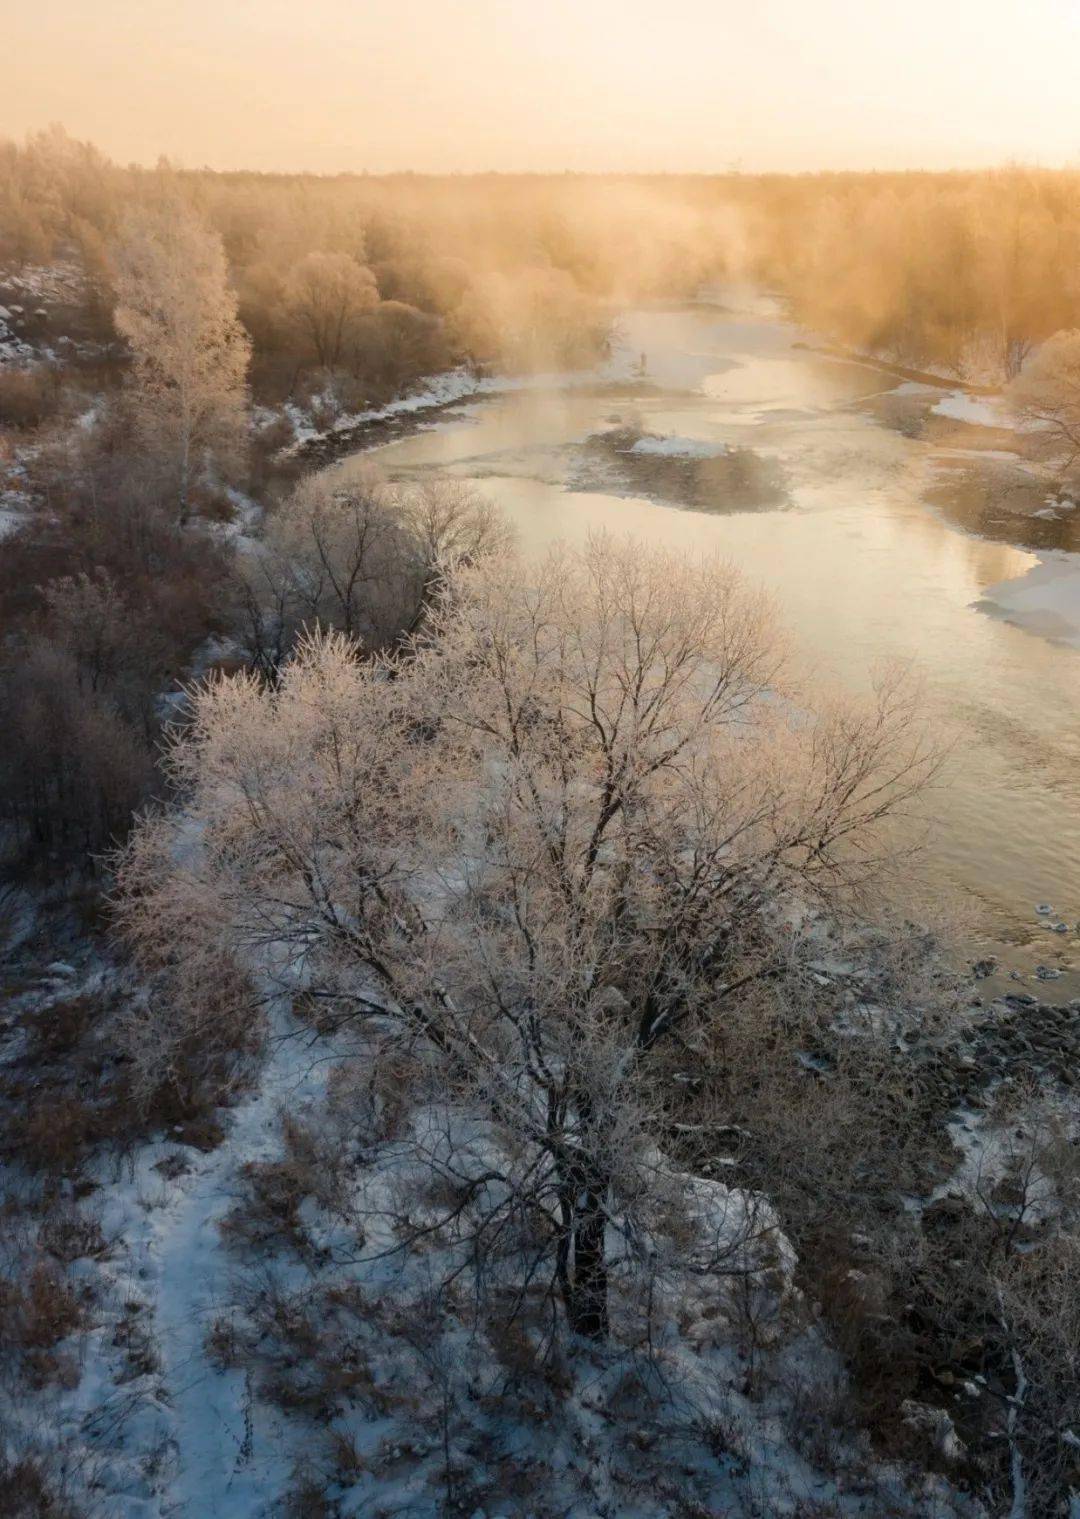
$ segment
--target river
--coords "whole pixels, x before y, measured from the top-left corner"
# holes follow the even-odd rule
[[[1008,433],[973,422],[962,398],[939,409],[942,393],[795,345],[809,341],[768,297],[729,293],[722,299],[625,312],[612,362],[602,373],[474,399],[428,428],[365,453],[396,479],[440,471],[474,482],[505,509],[527,553],[601,528],[682,549],[718,550],[771,595],[800,662],[814,679],[865,690],[876,667],[899,660],[911,665],[924,687],[927,717],[952,754],[928,806],[925,871],[964,906],[972,957],[997,954],[1001,989],[1034,991],[1049,1001],[1080,995],[1080,628],[1080,553],[1080,521],[1042,506],[1045,488],[1032,489]],[[1039,965],[1062,974],[1047,985],[1034,976]]]

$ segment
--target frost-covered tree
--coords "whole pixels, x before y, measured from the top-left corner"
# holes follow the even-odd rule
[[[132,214],[115,251],[116,326],[132,349],[132,373],[127,392],[142,445],[159,460],[175,484],[180,522],[186,519],[195,474],[209,456],[226,461],[240,449],[245,431],[246,379],[251,345],[237,317],[237,301],[229,283],[220,235],[204,226],[194,209],[176,197]]]
[[[242,600],[250,652],[261,672],[273,675],[302,629],[318,626],[362,639],[367,649],[380,649],[413,630],[448,566],[477,560],[507,545],[507,530],[488,500],[460,482],[435,480],[410,487],[391,485],[371,467],[352,468],[346,477],[328,473],[306,478],[271,518],[263,543],[240,566]]]
[[[1064,456],[1064,469],[1070,470],[1080,456],[1080,330],[1060,331],[1044,344],[1011,384],[1008,391],[1009,404],[1020,419],[1043,434]]]
[[[184,810],[145,821],[120,863],[120,920],[148,969],[191,968],[234,954],[279,985],[368,1030],[367,1060],[414,1074],[395,1085],[411,1117],[413,1155],[443,1182],[446,1224],[466,1221],[477,1253],[518,1251],[518,1281],[546,1280],[578,1333],[601,1338],[608,1332],[610,1280],[655,1257],[662,1217],[679,1185],[662,1155],[676,1097],[668,1061],[701,1052],[742,998],[799,974],[808,912],[865,884],[888,849],[882,830],[933,769],[898,687],[888,684],[866,711],[832,704],[816,715],[775,699],[778,666],[767,609],[727,570],[600,539],[581,552],[555,550],[537,569],[500,556],[452,572],[408,653],[364,661],[341,635],[309,637],[275,689],[245,675],[207,685],[171,758]],[[432,1121],[433,1101],[473,1125],[464,1144],[454,1118]]]
[[[287,283],[287,297],[295,324],[306,339],[318,364],[327,370],[337,367],[348,351],[355,336],[359,319],[378,304],[378,291],[372,272],[347,253],[315,251],[305,255],[292,270]]]

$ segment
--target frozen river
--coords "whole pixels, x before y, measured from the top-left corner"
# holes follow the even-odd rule
[[[766,297],[628,311],[621,320],[618,352],[602,380],[525,388],[472,401],[433,427],[379,448],[374,455],[389,474],[406,478],[437,469],[474,482],[505,509],[528,552],[602,528],[679,548],[717,550],[770,592],[800,662],[817,679],[863,689],[882,662],[905,661],[922,677],[930,720],[953,751],[944,778],[926,805],[932,817],[925,858],[930,874],[967,903],[973,955],[993,951],[1035,991],[1054,1001],[1080,992],[1080,783],[1080,556],[1070,551],[1080,524],[1015,484],[1023,479],[1009,434],[987,425],[986,407],[899,380],[795,346],[803,337]],[[1042,987],[1032,974],[1038,964],[1064,970],[1061,979]],[[1034,912],[1038,902],[1054,906],[1050,919]]]

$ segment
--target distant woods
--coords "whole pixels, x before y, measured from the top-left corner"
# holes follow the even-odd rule
[[[591,361],[602,351],[613,304],[626,300],[691,296],[709,279],[747,278],[787,295],[798,320],[836,340],[908,363],[999,383],[1015,377],[1034,348],[1057,331],[1080,326],[1080,173],[1017,168],[982,173],[600,178],[573,176],[310,176],[123,168],[55,129],[20,144],[0,143],[0,262],[38,264],[74,254],[103,323],[116,302],[116,248],[133,209],[158,195],[166,178],[220,240],[241,320],[252,341],[255,399],[272,399],[332,380],[349,403],[386,397],[420,375],[464,361],[514,368],[561,367]]]
[[[1075,327],[1080,319],[1080,174],[1017,168],[980,173],[806,176],[741,182],[727,189],[746,214],[754,273],[789,294],[798,320],[845,342],[917,366],[930,366],[994,384],[1015,378],[1036,346],[1060,329]]]
[[[134,258],[148,272],[147,218],[161,220],[162,205],[184,205],[187,219],[212,237],[214,248],[187,259],[191,281],[198,284],[218,257],[252,350],[251,381],[254,399],[271,405],[286,399],[355,408],[388,400],[418,378],[464,363],[516,369],[566,367],[595,361],[604,350],[609,324],[600,300],[612,291],[610,278],[586,279],[574,254],[583,232],[563,227],[560,206],[519,206],[502,186],[478,199],[472,189],[447,182],[188,173],[162,165],[151,171],[113,165],[95,149],[52,128],[20,144],[0,142],[0,270],[63,262],[78,269],[85,316],[92,308],[100,336],[132,339],[129,288]],[[589,234],[580,249],[587,260]]]

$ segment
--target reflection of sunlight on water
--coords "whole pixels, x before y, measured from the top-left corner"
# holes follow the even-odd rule
[[[827,406],[852,397],[880,391],[880,378],[870,371],[837,364],[826,364],[805,359],[777,358],[755,358],[725,372],[707,375],[701,387],[710,398],[727,404],[750,405],[763,412]]]
[[[1030,937],[1035,901],[1050,899],[1070,922],[1080,918],[1080,730],[1073,720],[1080,684],[1080,655],[971,610],[989,586],[1023,575],[1035,558],[1021,549],[958,532],[922,503],[930,471],[928,450],[851,408],[833,409],[845,398],[881,388],[881,376],[792,354],[793,329],[776,322],[723,318],[704,308],[630,314],[625,327],[649,356],[650,378],[663,371],[675,393],[515,395],[471,409],[467,420],[396,442],[378,453],[386,469],[408,475],[437,467],[474,480],[511,516],[527,554],[601,528],[688,550],[717,550],[769,590],[808,675],[865,690],[875,665],[900,659],[920,672],[932,721],[955,750],[945,779],[931,800],[930,867],[981,905],[990,936]],[[579,442],[614,414],[658,433],[749,445],[779,456],[790,476],[796,511],[705,515],[638,498],[568,489]],[[1023,963],[1052,959],[1071,942],[1039,931]],[[737,367],[716,369],[726,331]],[[1075,995],[1078,987],[1058,980],[1054,996]]]

